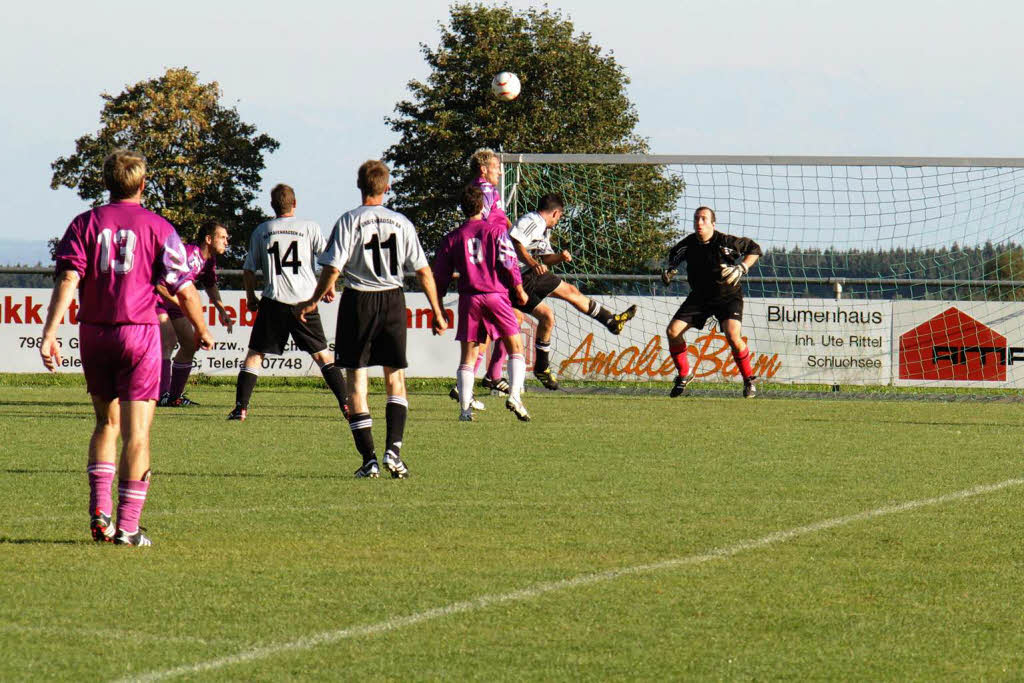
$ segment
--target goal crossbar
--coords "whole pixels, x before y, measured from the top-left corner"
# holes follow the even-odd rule
[[[650,155],[628,154],[544,154],[502,153],[498,155],[503,164],[529,163],[548,164],[606,164],[629,165],[665,165],[678,164],[701,165],[830,166],[885,166],[908,167],[968,167],[977,168],[1000,167],[1024,167],[1024,157],[897,157],[875,156],[786,156],[764,155]]]

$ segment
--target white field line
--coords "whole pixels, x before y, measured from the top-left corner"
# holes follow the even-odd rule
[[[457,602],[409,615],[396,617],[373,624],[323,632],[281,643],[258,647],[210,660],[122,679],[126,681],[155,681],[209,671],[237,664],[243,664],[290,652],[301,651],[351,638],[374,635],[403,628],[446,616],[477,611],[499,604],[529,600],[545,594],[607,582],[624,577],[704,563],[777,544],[802,536],[863,521],[929,506],[936,506],[1002,490],[1024,484],[1024,477],[988,485],[983,485],[940,496],[901,503],[777,532],[759,538],[746,540],[699,554],[670,559],[654,563],[587,574],[559,581],[538,584],[503,594],[486,595],[470,600]]]

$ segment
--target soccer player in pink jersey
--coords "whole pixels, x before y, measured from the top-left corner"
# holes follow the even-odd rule
[[[509,368],[511,384],[506,406],[519,420],[529,421],[530,417],[521,399],[526,367],[518,321],[509,299],[509,290],[514,290],[516,299],[524,304],[527,300],[513,247],[505,225],[497,225],[483,219],[484,194],[477,184],[465,187],[460,203],[467,220],[462,226],[445,236],[438,247],[432,268],[439,292],[445,291],[454,273],[458,271],[459,320],[456,338],[461,344],[460,364],[457,373],[460,407],[460,421],[473,421],[472,400],[474,365],[481,348],[488,338],[500,339],[510,355]]]
[[[191,372],[196,348],[196,331],[185,317],[174,296],[170,296],[158,286],[157,314],[160,323],[162,343],[162,356],[159,407],[185,407],[199,404],[184,395],[184,390]],[[229,237],[227,229],[215,220],[207,220],[202,223],[198,232],[196,244],[185,245],[187,264],[195,282],[205,288],[211,305],[218,311],[220,323],[231,333],[234,319],[222,303],[217,283],[216,256],[225,254]],[[177,344],[179,350],[172,359],[172,354]]]
[[[505,212],[505,206],[499,190],[501,175],[501,166],[499,156],[492,150],[485,147],[474,152],[470,160],[470,168],[471,184],[479,188],[483,197],[482,219],[497,227],[502,227],[507,231],[511,223]],[[505,395],[509,393],[509,383],[502,375],[502,367],[507,357],[507,352],[503,345],[496,345],[493,350],[485,376],[481,381],[481,386]],[[484,343],[477,358],[474,374],[485,356],[489,345],[489,341]],[[458,400],[458,387],[449,394],[452,398]],[[518,311],[514,311],[517,319],[521,323],[523,318]]]
[[[81,360],[96,419],[88,451],[91,527],[93,540],[133,546],[152,545],[138,524],[150,484],[150,456],[149,433],[159,388],[161,351],[154,285],[159,284],[178,299],[186,316],[195,327],[200,349],[210,349],[213,341],[202,318],[199,297],[192,282],[184,246],[170,223],[141,206],[147,164],[142,154],[119,149],[104,159],[103,180],[110,193],[110,203],[93,209],[74,218],[56,250],[56,281],[47,313],[40,352],[44,366],[54,372],[60,365],[60,347],[55,333],[78,287]],[[111,523],[112,503],[111,486],[116,472],[119,480],[116,532]],[[119,469],[115,466],[118,433],[123,442]]]

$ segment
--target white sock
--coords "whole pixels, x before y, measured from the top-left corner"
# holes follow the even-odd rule
[[[474,375],[473,367],[467,364],[459,365],[457,373],[457,384],[459,395],[460,409],[465,412],[469,410],[473,397]]]
[[[524,356],[520,353],[516,354],[511,354],[508,362],[510,383],[511,385],[510,398],[515,401],[521,401],[521,393],[524,385],[526,372],[526,365]]]

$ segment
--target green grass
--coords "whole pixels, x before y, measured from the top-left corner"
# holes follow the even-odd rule
[[[330,394],[318,388],[260,381],[247,422],[226,423],[234,388],[220,383],[192,387],[198,409],[159,410],[153,432],[154,479],[143,521],[156,545],[146,550],[94,545],[88,539],[84,459],[93,417],[81,382],[6,381],[0,396],[0,652],[0,680],[48,678],[106,680],[189,667],[257,649],[240,662],[190,672],[187,678],[244,680],[775,679],[1018,679],[1024,672],[1024,614],[1021,591],[1024,485],[858,520],[745,549],[737,544],[806,525],[1022,477],[1019,404],[984,404],[633,396],[526,394],[534,422],[520,425],[494,397],[476,424],[459,424],[443,383],[423,383],[413,396],[403,452],[414,476],[405,481],[352,479],[359,461]],[[538,589],[550,583],[676,560],[676,565]],[[378,392],[372,402],[378,448],[384,436],[383,400]],[[331,633],[321,645],[303,639]],[[461,604],[461,611],[427,612]]]

